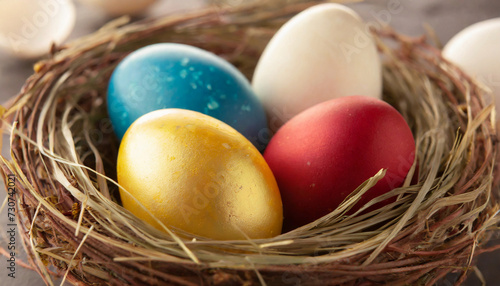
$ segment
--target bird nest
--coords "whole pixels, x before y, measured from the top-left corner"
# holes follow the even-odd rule
[[[331,213],[310,224],[269,239],[224,241],[191,236],[170,230],[160,231],[145,223],[120,206],[116,176],[116,160],[119,143],[113,132],[106,110],[106,93],[108,81],[115,66],[130,52],[147,45],[162,42],[177,42],[196,46],[214,52],[231,62],[250,78],[260,55],[270,38],[283,23],[298,12],[322,1],[290,0],[248,2],[235,6],[223,5],[185,14],[133,23],[121,18],[105,26],[95,33],[62,47],[54,47],[51,57],[38,63],[19,95],[8,102],[3,110],[2,129],[10,134],[10,158],[2,156],[0,165],[11,200],[15,201],[19,232],[31,265],[49,285],[56,276],[77,285],[191,285],[282,284],[405,285],[410,284],[433,285],[452,272],[458,273],[455,283],[460,284],[473,269],[476,256],[495,247],[486,248],[485,244],[498,226],[498,169],[495,165],[498,151],[494,107],[485,100],[485,89],[457,67],[443,59],[439,49],[424,37],[410,38],[385,28],[372,31],[384,64],[383,73],[384,99],[398,109],[408,122],[416,139],[418,168],[414,163],[409,176],[418,170],[418,182],[407,181],[403,186],[375,199],[372,203],[396,196],[397,200],[382,208],[368,212],[348,212],[364,192],[384,176],[384,169],[362,184],[347,200]]]

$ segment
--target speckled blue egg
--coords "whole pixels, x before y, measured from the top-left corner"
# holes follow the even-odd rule
[[[254,93],[247,79],[233,66],[223,59],[207,51],[189,45],[170,43],[163,43],[148,46],[133,52],[122,60],[115,69],[109,82],[107,102],[108,111],[115,133],[121,139],[130,125],[139,117],[154,110],[169,108],[175,108],[186,109],[200,112],[218,119],[233,127],[251,141],[261,152],[265,147],[267,131],[266,115],[262,105]]]

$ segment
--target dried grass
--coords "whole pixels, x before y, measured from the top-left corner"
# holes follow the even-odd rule
[[[114,67],[126,55],[139,47],[158,42],[179,42],[194,45],[214,52],[229,60],[250,77],[260,54],[270,37],[284,21],[299,11],[320,1],[286,1],[282,0],[213,8],[188,14],[130,24],[124,18],[111,23],[97,32],[61,48],[55,48],[52,57],[35,65],[36,73],[28,79],[22,91],[4,111],[2,129],[10,134],[11,159],[0,158],[3,177],[13,173],[17,179],[17,204],[20,232],[32,265],[48,285],[53,285],[52,267],[73,285],[213,285],[253,284],[354,285],[432,285],[453,271],[461,274],[456,284],[460,284],[473,269],[476,255],[488,250],[483,247],[499,224],[497,160],[498,146],[493,106],[486,103],[481,85],[442,58],[438,49],[427,43],[425,38],[408,38],[388,29],[374,32],[384,63],[384,97],[405,116],[413,131],[417,142],[419,182],[413,185],[408,179],[405,185],[372,202],[383,200],[390,196],[398,196],[398,201],[369,213],[346,214],[364,192],[385,175],[384,169],[362,185],[335,211],[313,223],[271,239],[232,241],[215,241],[169,230],[158,231],[132,215],[117,203],[118,186],[114,179],[118,143],[110,129],[105,106],[107,82]]]

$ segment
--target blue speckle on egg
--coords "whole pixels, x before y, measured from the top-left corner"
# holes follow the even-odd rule
[[[165,43],[147,46],[132,53],[123,60],[116,68],[113,73],[109,84],[107,102],[109,115],[117,137],[122,138],[128,128],[136,119],[145,114],[155,110],[167,108],[178,108],[198,111],[218,119],[228,124],[244,135],[259,149],[263,150],[266,142],[259,141],[260,134],[267,130],[266,116],[262,105],[252,90],[248,81],[238,70],[225,60],[211,53],[195,47],[181,44]]]

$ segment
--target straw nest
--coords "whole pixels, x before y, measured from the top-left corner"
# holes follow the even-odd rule
[[[107,82],[114,67],[124,56],[140,47],[157,42],[179,42],[197,46],[223,56],[249,77],[266,43],[281,24],[296,13],[321,1],[279,0],[230,6],[220,2],[218,6],[188,14],[130,24],[123,19],[111,23],[94,34],[62,47],[54,47],[52,57],[35,65],[35,74],[28,79],[21,93],[3,109],[3,129],[10,134],[11,158],[1,157],[1,166],[6,182],[15,176],[16,206],[22,242],[29,255],[30,264],[49,285],[58,276],[76,285],[234,285],[238,284],[347,285],[408,284],[433,285],[452,272],[459,273],[455,282],[459,285],[472,270],[476,256],[487,250],[483,247],[498,226],[498,170],[495,165],[498,148],[493,106],[486,103],[484,89],[466,74],[442,58],[439,51],[424,38],[407,38],[386,28],[374,32],[384,65],[384,97],[403,114],[413,131],[417,145],[418,168],[412,166],[411,173],[419,170],[418,184],[407,183],[376,201],[397,195],[397,201],[381,209],[347,217],[346,212],[368,188],[384,175],[383,170],[360,186],[337,210],[313,223],[271,239],[232,241],[217,241],[158,231],[136,218],[117,203],[118,186],[114,179],[118,142],[112,132],[105,108]]]

